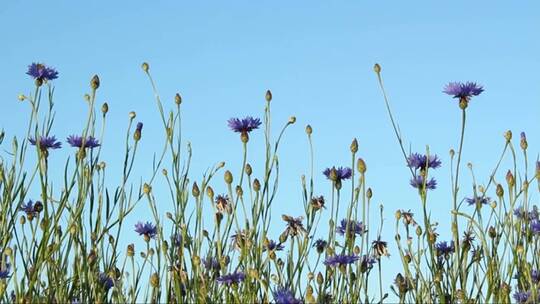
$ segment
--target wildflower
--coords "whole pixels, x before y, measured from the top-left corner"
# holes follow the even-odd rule
[[[539,283],[540,281],[540,271],[535,269],[531,270],[531,278],[534,283]]]
[[[531,295],[531,292],[529,291],[517,291],[513,294],[513,298],[518,302],[516,303],[527,303]]]
[[[28,70],[26,74],[34,78],[39,85],[40,85],[45,81],[49,81],[58,78],[58,73],[54,68],[48,67],[43,64],[39,63],[32,63],[32,64],[28,66]]]
[[[361,261],[360,268],[361,272],[365,273],[373,268],[373,266],[377,261],[376,259],[367,255],[363,255]]]
[[[248,233],[246,230],[242,230],[231,236],[232,241],[233,245],[236,249],[240,249],[244,247],[248,247],[251,246],[251,241],[249,240]]]
[[[407,165],[411,168],[423,170],[426,170],[427,168],[431,168],[435,169],[440,167],[441,166],[441,162],[437,155],[429,155],[429,157],[426,155],[422,155],[418,153],[411,153],[407,159]]]
[[[435,246],[437,256],[443,256],[447,257],[447,256],[455,251],[454,243],[452,242],[440,241],[442,242],[437,243]]]
[[[263,251],[269,250],[270,251],[280,251],[284,249],[284,246],[280,243],[278,243],[273,240],[269,240],[267,244],[264,245]]]
[[[72,135],[67,138],[67,142],[73,147],[84,148],[88,148],[92,149],[96,147],[100,146],[99,141],[95,138],[93,136],[89,136],[86,138],[84,138],[80,136],[74,135]]]
[[[315,211],[319,210],[323,208],[325,208],[325,200],[323,196],[318,196],[320,197],[313,197],[310,202],[312,207]]]
[[[228,125],[230,129],[237,133],[241,133],[241,139],[245,144],[249,139],[248,134],[255,129],[258,129],[261,124],[260,118],[255,118],[248,116],[243,119],[236,118],[232,118],[228,120]]]
[[[38,215],[41,211],[43,207],[41,202],[37,200],[35,204],[32,200],[29,200],[26,204],[22,204],[19,208],[20,210],[24,212],[29,220],[31,220]]]
[[[355,235],[360,235],[366,232],[367,231],[365,225],[361,222],[356,221],[354,220],[350,220],[342,219],[340,226],[336,227],[336,232],[341,235],[344,235],[347,231],[348,228],[348,237],[352,237]]]
[[[10,268],[11,268],[10,264],[6,263],[5,267],[2,269],[0,269],[0,279],[6,279],[10,277],[11,277],[10,272]]]
[[[533,220],[530,225],[530,228],[532,232],[536,234],[540,234],[540,221],[538,220]]]
[[[242,272],[235,272],[225,275],[224,275],[216,279],[217,283],[224,284],[229,286],[233,284],[237,284],[245,280],[245,274]]]
[[[528,212],[529,219],[535,220],[539,219],[539,215],[538,208],[535,204],[535,207],[534,205],[532,211]]]
[[[313,247],[316,248],[316,249],[319,254],[323,253],[327,246],[327,241],[326,241],[322,239],[319,239],[314,242]]]
[[[142,133],[143,124],[142,122],[138,122],[136,126],[136,129],[134,133],[134,140],[136,141],[140,140]]]
[[[276,291],[273,292],[274,299],[276,302],[276,304],[301,304],[302,302],[294,297],[294,296],[293,292],[288,289],[284,287],[278,287]]]
[[[218,195],[215,200],[216,206],[219,212],[223,212],[232,213],[232,209],[228,195],[222,194],[223,195]]]
[[[220,263],[219,262],[217,258],[209,257],[207,257],[202,260],[204,266],[206,270],[218,271],[221,269]]]
[[[329,179],[336,182],[346,179],[350,179],[351,178],[352,172],[351,168],[345,167],[340,167],[336,168],[334,165],[332,168],[328,168],[323,171],[323,174]]]
[[[468,231],[465,231],[463,236],[462,243],[464,247],[470,248],[471,245],[475,238],[472,231],[470,230],[466,230]]]
[[[377,259],[380,259],[383,255],[387,257],[391,255],[388,253],[387,244],[387,242],[379,240],[381,239],[379,237],[378,239],[373,241],[372,244],[372,249],[374,250],[374,254]]]
[[[416,226],[417,224],[414,219],[413,217],[414,213],[410,212],[410,210],[407,211],[401,210],[401,216],[403,219],[403,223],[406,225],[411,225]]]
[[[144,239],[148,242],[151,238],[155,238],[157,234],[157,227],[150,222],[145,223],[143,224],[142,222],[138,222],[135,226],[135,231],[140,235],[144,235]]]
[[[488,197],[484,197],[486,196],[479,197],[475,194],[474,196],[469,198],[465,198],[465,201],[470,205],[468,206],[475,205],[481,205],[490,204],[488,203],[492,200]]]
[[[114,285],[114,282],[112,278],[107,274],[103,272],[100,272],[98,278],[100,283],[106,291],[110,290]]]
[[[307,233],[306,229],[304,228],[302,223],[303,219],[303,217],[301,216],[296,218],[286,215],[282,215],[282,219],[287,223],[287,228],[286,226],[285,233],[288,235],[296,236],[301,233]]]
[[[455,98],[459,98],[460,104],[460,108],[465,109],[470,101],[471,97],[480,95],[484,90],[482,86],[477,84],[474,82],[468,82],[464,83],[456,82],[451,82],[445,86],[443,92],[449,95],[451,95]]]
[[[356,255],[354,255],[338,254],[333,256],[328,256],[324,262],[323,263],[327,266],[333,267],[338,266],[351,264],[359,260],[359,257]]]
[[[513,212],[514,216],[515,216],[519,219],[525,219],[527,217],[527,213],[522,206],[519,207],[515,208]]]
[[[419,175],[410,180],[410,185],[413,187],[418,189],[422,189],[424,186],[424,184],[425,178]],[[425,183],[425,188],[431,190],[432,190],[436,189],[437,183],[435,179],[433,178],[430,179],[430,180]]]
[[[39,147],[41,151],[48,151],[48,149],[57,149],[61,148],[61,142],[58,142],[55,136],[50,136],[52,137],[46,136],[40,136],[38,141],[34,138],[30,138],[28,139],[31,144],[35,146],[37,144]]]

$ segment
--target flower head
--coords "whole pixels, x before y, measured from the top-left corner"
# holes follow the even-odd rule
[[[237,284],[245,280],[245,274],[242,272],[234,272],[217,278],[216,281],[221,284],[224,284],[229,286],[233,284]]]
[[[455,251],[454,243],[452,242],[441,241],[435,245],[437,256],[447,256]]]
[[[106,291],[107,291],[113,287],[114,285],[114,280],[107,274],[103,272],[100,272],[98,278],[100,283]]]
[[[54,68],[48,67],[43,64],[39,63],[32,63],[32,64],[28,66],[28,70],[26,74],[32,77],[37,80],[42,81],[49,81],[58,78],[58,73]]]
[[[316,248],[316,249],[319,254],[323,253],[327,246],[327,241],[322,239],[318,239],[313,243],[313,247]]]
[[[334,165],[332,168],[326,168],[323,172],[323,173],[327,178],[328,179],[335,181],[340,181],[346,179],[350,179],[352,175],[352,169],[347,167],[340,167],[336,168]]]
[[[276,291],[273,292],[274,299],[276,302],[276,304],[301,304],[302,302],[294,297],[294,296],[293,292],[288,289],[284,287],[278,287]]]
[[[303,225],[302,220],[303,222],[303,218],[302,216],[295,218],[291,216],[286,215],[282,215],[282,219],[287,223],[287,228],[286,226],[285,233],[288,235],[296,236],[301,233],[307,233],[307,232]]]
[[[61,142],[58,142],[55,136],[50,136],[52,137],[46,136],[40,136],[38,141],[37,142],[35,138],[30,138],[28,139],[31,144],[35,146],[37,143],[42,151],[46,151],[49,149],[57,149],[61,148]]]
[[[148,240],[156,237],[157,233],[157,227],[153,224],[151,222],[141,223],[143,222],[138,222],[135,226],[135,232],[139,233],[139,235],[143,235],[146,241],[150,241]]]
[[[219,271],[221,268],[221,266],[218,259],[214,257],[209,256],[205,258],[202,261],[206,270],[213,271]]]
[[[41,210],[43,209],[43,205],[40,201],[36,201],[35,203],[31,200],[30,200],[25,204],[23,204],[18,208],[25,213],[29,219],[31,219],[38,215]]]
[[[429,157],[426,155],[422,155],[418,153],[411,153],[407,159],[407,165],[411,168],[423,170],[426,170],[427,168],[431,168],[435,169],[440,167],[441,166],[441,162],[437,155],[429,155]]]
[[[6,279],[10,277],[11,276],[10,271],[11,265],[7,263],[6,262],[5,268],[1,269],[0,270],[0,279]]]
[[[417,177],[411,179],[410,181],[410,185],[415,188],[420,189],[422,189],[424,186],[424,182],[425,178],[419,175],[415,176]],[[427,180],[425,187],[430,190],[436,189],[437,183],[435,179],[433,178],[431,178],[428,182]]]
[[[531,295],[531,292],[529,291],[517,291],[513,294],[513,298],[518,302],[516,303],[527,303]]]
[[[540,281],[540,271],[535,269],[532,269],[531,272],[531,278],[534,283],[539,283]]]
[[[359,260],[359,256],[355,255],[338,254],[333,256],[328,256],[324,262],[323,263],[327,266],[333,267],[338,266],[351,264]]]
[[[489,204],[491,200],[489,197],[484,197],[486,196],[479,197],[475,195],[474,196],[469,198],[465,198],[465,200],[470,206],[473,205],[482,205]]]
[[[353,220],[342,219],[340,224],[341,225],[336,228],[336,232],[341,235],[345,235],[348,229],[348,234],[346,234],[350,237],[352,237],[355,235],[361,235],[367,231],[365,225],[361,222],[360,222]]]
[[[259,118],[254,118],[250,116],[248,116],[242,119],[236,118],[232,118],[228,120],[228,124],[229,128],[235,132],[240,133],[248,133],[254,130],[254,129],[258,129],[261,124],[261,122]]]
[[[474,82],[468,82],[464,83],[458,82],[451,82],[446,85],[443,92],[456,98],[464,99],[468,101],[472,96],[476,96],[481,94],[484,90],[482,86]]]
[[[99,141],[95,138],[93,136],[89,136],[86,138],[84,138],[80,136],[74,135],[72,135],[67,138],[67,142],[73,147],[84,148],[88,148],[92,149],[96,147],[100,146]]]
[[[532,222],[531,220],[530,228],[532,232],[536,234],[540,234],[540,221],[538,220],[533,220]]]
[[[406,225],[411,225],[416,226],[417,224],[413,216],[415,215],[410,210],[406,211],[405,210],[401,210],[401,216],[403,219],[403,223]]]
[[[267,244],[264,245],[263,251],[269,250],[270,251],[280,251],[284,249],[284,246],[280,243],[278,243],[273,240],[269,240]]]
[[[233,246],[237,249],[241,249],[244,247],[250,247],[252,243],[250,239],[249,238],[248,231],[244,230],[240,231],[237,231],[237,233],[231,236]]]
[[[315,211],[325,208],[325,200],[323,196],[322,195],[318,197],[312,197],[310,203],[312,207]]]
[[[218,211],[224,213],[222,212],[232,213],[232,207],[228,195],[222,194],[223,195],[218,195],[215,199],[216,209],[217,207]]]
[[[374,256],[378,259],[379,259],[383,256],[390,256],[387,246],[387,242],[377,239],[372,242],[372,248],[374,251]]]

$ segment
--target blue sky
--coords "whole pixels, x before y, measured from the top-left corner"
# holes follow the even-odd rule
[[[330,2],[248,1],[219,2],[133,1],[127,6],[119,2],[95,1],[74,5],[72,1],[34,2],[12,1],[0,5],[0,57],[3,71],[0,75],[0,125],[9,137],[23,134],[29,105],[16,101],[17,94],[30,92],[33,84],[24,73],[28,64],[34,61],[44,62],[59,69],[60,77],[55,83],[58,121],[52,132],[62,138],[81,129],[86,107],[83,97],[92,74],[99,74],[102,82],[97,101],[108,101],[110,108],[109,125],[105,141],[104,158],[110,165],[111,184],[120,179],[121,145],[116,144],[124,137],[128,112],[133,110],[145,124],[136,178],[151,171],[152,153],[159,152],[155,140],[162,132],[150,85],[139,67],[143,61],[149,62],[163,100],[172,109],[174,93],[182,93],[184,138],[191,141],[194,152],[192,178],[200,178],[205,170],[213,164],[225,160],[232,172],[237,172],[241,159],[241,146],[237,135],[227,130],[226,121],[230,116],[262,116],[265,89],[271,89],[274,96],[272,103],[275,130],[293,114],[298,122],[286,133],[281,152],[282,173],[279,196],[274,206],[275,219],[282,213],[298,214],[302,213],[300,176],[309,171],[308,148],[304,128],[309,122],[314,130],[316,173],[329,165],[349,165],[349,144],[355,136],[359,142],[359,154],[368,164],[368,185],[373,188],[375,204],[384,203],[387,221],[384,236],[393,246],[392,215],[398,207],[420,212],[420,205],[415,192],[408,184],[409,177],[391,128],[372,68],[374,63],[380,63],[394,110],[407,144],[415,151],[425,151],[426,144],[443,159],[443,167],[436,173],[440,186],[432,195],[430,203],[433,218],[438,218],[443,228],[448,226],[450,205],[449,166],[448,149],[457,147],[461,115],[455,101],[440,92],[448,81],[477,81],[485,86],[486,91],[470,103],[463,163],[473,162],[480,185],[485,182],[503,147],[503,132],[510,128],[517,136],[522,130],[528,133],[530,158],[536,159],[540,146],[540,73],[540,41],[538,37],[540,5],[534,1],[455,1],[444,3],[432,1],[334,1]],[[254,132],[250,143],[252,160],[262,153],[262,132]],[[317,192],[328,195],[329,184],[319,174]],[[467,170],[460,195],[469,195],[471,190]],[[168,197],[164,195],[160,211],[167,212]],[[390,284],[395,272],[389,271],[385,277],[386,285]],[[400,265],[396,257],[388,261],[388,268]],[[56,155],[60,168],[67,150]],[[142,206],[133,220],[146,216]]]

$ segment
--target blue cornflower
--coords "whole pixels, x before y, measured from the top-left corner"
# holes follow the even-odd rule
[[[28,66],[28,70],[26,74],[29,75],[35,79],[41,81],[49,81],[58,78],[58,73],[54,68],[48,67],[43,64],[39,63],[32,63],[32,64]]]
[[[349,230],[348,236],[360,235],[366,232],[367,231],[365,225],[361,222],[360,222],[353,220],[342,219],[341,222],[340,226],[336,227],[336,232],[341,235],[345,234],[347,230],[347,225]]]
[[[475,195],[474,196],[469,198],[465,198],[465,201],[470,205],[475,205],[478,203],[479,205],[483,205],[487,204],[492,200],[488,197],[484,197],[486,196],[479,197]]]
[[[351,168],[345,167],[340,167],[336,168],[334,165],[332,168],[326,168],[323,172],[323,173],[327,178],[328,179],[335,181],[340,181],[342,180],[351,178],[352,174],[352,172]]]
[[[175,246],[181,246],[182,242],[182,234],[180,233],[176,233],[171,236],[172,244]]]
[[[25,212],[28,218],[30,219],[38,215],[39,211],[40,213],[43,208],[43,204],[39,201],[36,201],[35,203],[31,200],[29,200],[26,204],[22,204],[19,208],[21,211]]]
[[[410,181],[410,185],[415,188],[420,189],[422,189],[424,185],[424,177],[417,175],[416,177],[411,179]],[[436,189],[437,183],[435,179],[433,178],[431,178],[426,184],[426,189],[427,189],[431,190]]]
[[[429,167],[435,169],[440,167],[442,162],[441,161],[438,157],[437,155],[429,155],[429,158],[427,155],[423,155],[418,153],[411,153],[407,159],[407,165],[411,168],[425,170]]]
[[[264,245],[263,251],[269,250],[270,251],[280,251],[284,249],[284,246],[280,243],[278,243],[273,240],[269,240],[267,244]]]
[[[100,272],[98,277],[99,281],[105,290],[106,292],[114,286],[114,282],[112,278],[107,274],[103,272]]]
[[[42,151],[46,151],[49,149],[57,149],[61,148],[61,142],[58,142],[55,136],[40,136],[38,141],[37,142],[35,138],[30,138],[28,139],[31,144],[35,146],[37,143]]]
[[[538,220],[533,220],[532,222],[531,220],[530,228],[532,232],[536,234],[540,234],[540,221]]]
[[[320,239],[319,239],[314,242],[313,247],[316,248],[316,249],[319,254],[323,253],[327,245],[328,244],[326,240]]]
[[[472,96],[476,96],[481,94],[484,90],[482,86],[474,82],[468,82],[464,83],[458,82],[451,82],[446,85],[443,92],[456,98],[464,99],[468,101]]]
[[[535,204],[535,206],[533,206],[532,211],[528,212],[529,219],[534,220],[536,219],[537,221],[539,218],[539,213],[538,208]]]
[[[298,304],[302,303],[301,301],[295,298],[293,292],[290,290],[284,287],[278,287],[276,291],[273,292],[274,299],[276,302],[276,304]]]
[[[261,122],[259,118],[254,118],[250,116],[248,116],[243,119],[236,118],[232,118],[228,120],[228,124],[229,128],[235,132],[242,133],[248,133],[258,128],[261,124]]]
[[[139,233],[139,235],[144,235],[145,240],[148,241],[152,238],[154,238],[157,234],[157,227],[153,224],[150,222],[145,223],[139,222],[135,225],[135,232]]]
[[[534,283],[539,283],[540,281],[540,271],[535,269],[532,269],[531,272],[531,278]]]
[[[229,285],[229,286],[233,284],[237,284],[245,280],[245,274],[242,272],[235,272],[225,275],[224,275],[216,279],[217,282],[221,284]]]
[[[435,245],[437,256],[447,256],[455,251],[455,247],[453,241],[451,242],[441,241]]]
[[[517,291],[513,294],[513,298],[519,303],[527,303],[531,295],[531,292],[529,291]]]
[[[202,261],[206,270],[219,271],[221,268],[220,264],[217,258],[213,257],[207,257],[202,260]]]
[[[525,211],[523,206],[521,206],[516,208],[515,208],[513,212],[514,216],[515,216],[520,219],[523,219],[527,217],[527,212]]]
[[[0,279],[6,279],[10,277],[11,277],[10,271],[11,265],[7,263],[6,264],[4,269],[0,269]]]
[[[92,136],[88,136],[85,140],[82,136],[72,135],[67,138],[67,142],[73,147],[83,148],[81,147],[93,149],[94,148],[100,146],[99,141],[95,138]]]
[[[323,263],[327,266],[333,267],[338,266],[344,265],[351,264],[359,260],[359,257],[356,255],[337,254],[339,255],[336,255],[327,257],[325,261]]]

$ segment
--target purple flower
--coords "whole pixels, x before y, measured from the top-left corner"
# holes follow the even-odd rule
[[[412,168],[417,169],[425,170],[429,167],[435,169],[441,166],[441,162],[437,155],[429,155],[429,157],[426,155],[422,155],[418,153],[411,153],[407,159],[408,166]]]
[[[25,204],[23,204],[18,208],[22,211],[26,213],[27,217],[32,218],[38,215],[39,211],[40,213],[43,208],[43,204],[39,201],[36,201],[35,203],[31,200],[30,200]]]
[[[276,304],[301,304],[302,302],[294,297],[294,295],[292,291],[284,287],[278,287],[276,291],[273,292],[274,299],[276,302]]]
[[[224,284],[229,286],[233,284],[237,284],[245,280],[245,274],[242,272],[235,272],[225,275],[224,275],[216,279],[217,283]]]
[[[144,235],[145,239],[148,240],[155,237],[157,234],[157,227],[153,224],[150,222],[145,223],[139,222],[135,225],[135,232],[139,233],[139,235]]]
[[[28,70],[26,74],[31,76],[32,77],[37,80],[44,81],[44,80],[49,81],[58,78],[58,73],[54,68],[48,67],[43,64],[39,63],[32,63],[32,64],[28,66]]]
[[[422,189],[424,185],[424,177],[423,177],[419,175],[410,180],[410,185],[415,188],[420,189]],[[435,179],[433,178],[431,178],[426,184],[426,189],[432,190],[436,189],[437,183]]]
[[[141,131],[142,133],[143,124],[142,122],[138,122],[136,126],[136,131],[140,133]]]
[[[30,138],[28,139],[31,144],[35,146],[38,142],[39,147],[42,151],[46,151],[50,148],[51,149],[57,149],[61,148],[61,142],[58,142],[55,136],[50,136],[52,137],[46,136],[40,136],[38,141],[37,142],[35,138]]]
[[[83,148],[88,148],[92,149],[96,147],[101,146],[100,145],[97,139],[92,136],[88,136],[85,140],[82,136],[72,135],[67,138],[67,142],[73,147]]]
[[[236,118],[232,118],[228,120],[228,124],[229,128],[235,132],[242,133],[248,133],[258,128],[261,124],[261,122],[259,118],[254,118],[250,116],[248,116],[243,119]]]
[[[520,219],[523,219],[527,217],[527,213],[522,206],[519,207],[515,208],[513,212],[514,216],[515,216]]]
[[[323,173],[327,178],[328,179],[335,181],[340,181],[342,180],[351,178],[352,174],[352,172],[351,168],[345,167],[340,167],[336,168],[334,165],[332,168],[326,168],[323,172]]]
[[[336,232],[341,235],[344,235],[347,231],[348,228],[348,236],[360,235],[366,232],[367,231],[365,225],[361,222],[356,221],[354,220],[350,220],[342,219],[341,221],[341,225],[336,228]]]
[[[367,255],[363,255],[361,261],[360,268],[362,272],[365,272],[372,269],[374,264],[378,261],[374,258]]]
[[[273,240],[269,240],[267,244],[264,246],[263,251],[269,250],[270,251],[280,251],[284,249],[284,247],[281,243],[277,243]]]
[[[435,245],[437,256],[447,256],[455,251],[454,243],[452,242],[441,241]]]
[[[470,206],[473,205],[480,204],[478,205],[483,205],[487,204],[492,200],[488,197],[484,197],[486,196],[479,197],[475,195],[473,197],[469,198],[465,198],[465,200]]]
[[[532,222],[531,220],[530,228],[532,232],[536,234],[540,234],[540,221],[538,220],[533,220]]]
[[[0,269],[0,279],[6,279],[10,277],[11,277],[10,272],[10,268],[11,268],[10,264],[6,263],[5,267],[4,269]]]
[[[313,247],[316,248],[316,249],[319,254],[323,253],[327,245],[327,241],[322,239],[319,239],[314,242]]]
[[[532,270],[531,271],[531,278],[534,283],[539,283],[540,281],[540,271],[539,271],[535,269],[534,269]]]
[[[531,295],[531,292],[529,291],[517,291],[513,294],[513,298],[519,303],[527,303],[527,302]]]
[[[219,262],[217,258],[209,257],[207,257],[202,260],[202,261],[206,270],[218,271],[221,269],[220,263]]]
[[[464,83],[458,82],[451,82],[445,86],[443,92],[456,98],[464,99],[468,101],[472,96],[476,96],[481,94],[484,90],[482,86],[477,84],[474,82],[468,82]]]
[[[103,272],[100,272],[98,278],[100,283],[106,291],[107,291],[113,287],[114,286],[114,282],[112,278],[107,274]]]
[[[337,254],[339,255],[336,255],[327,257],[325,261],[323,263],[327,266],[333,267],[338,266],[344,265],[351,264],[359,260],[359,257],[356,255]]]

